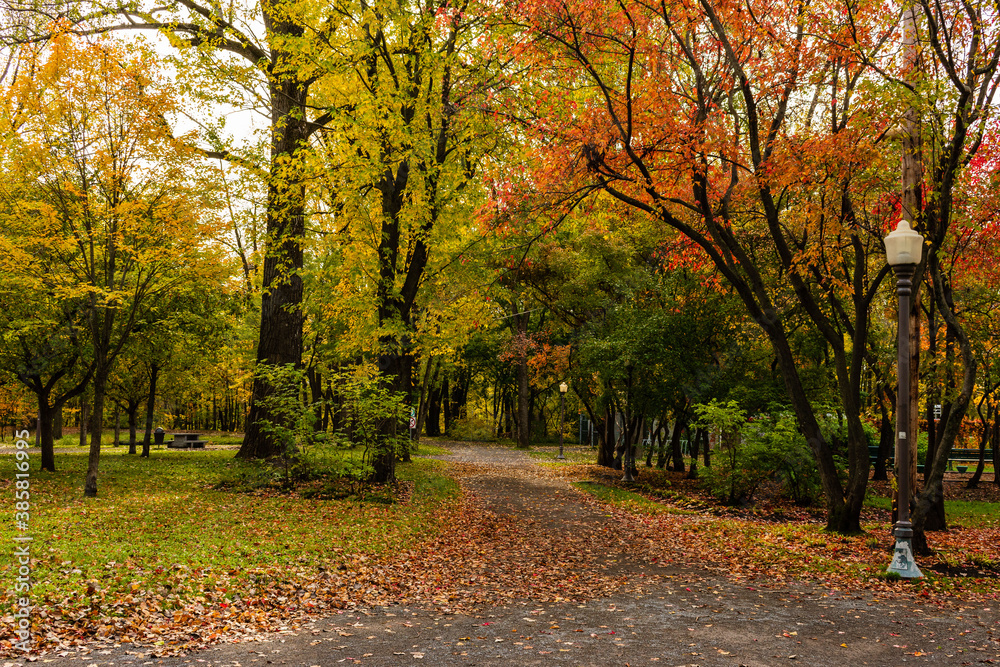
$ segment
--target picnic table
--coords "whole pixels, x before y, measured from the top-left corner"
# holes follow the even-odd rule
[[[952,470],[953,463],[978,463],[980,451],[978,448],[952,448],[949,457],[949,461],[948,470]],[[870,461],[874,464],[878,451],[878,446],[869,446]],[[986,462],[989,463],[993,461],[993,449],[987,449],[984,454]],[[891,451],[887,459],[890,464],[894,459],[894,451]],[[918,468],[918,472],[922,472],[923,467],[921,464]]]
[[[194,432],[178,432],[173,434],[173,440],[167,443],[167,448],[180,449],[204,449],[207,442],[200,439],[201,434]]]

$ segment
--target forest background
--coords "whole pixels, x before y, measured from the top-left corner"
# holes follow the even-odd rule
[[[306,2],[216,3],[185,0],[163,4],[5,3],[2,138],[0,365],[6,424],[38,414],[42,470],[55,471],[54,445],[69,422],[90,433],[84,495],[97,496],[103,429],[123,418],[148,457],[153,427],[243,432],[239,459],[283,461],[286,475],[307,452],[364,452],[339,474],[377,484],[396,480],[395,463],[410,456],[409,416],[419,434],[514,439],[521,448],[562,429],[559,384],[568,383],[568,412],[593,424],[599,465],[629,467],[633,446],[649,437],[659,465],[685,469],[681,445],[705,451],[712,428],[729,448],[701,473],[732,504],[750,500],[740,472],[758,467],[803,502],[822,502],[830,531],[859,532],[875,447],[875,478],[885,477],[894,433],[896,299],[882,240],[903,218],[926,238],[912,311],[914,384],[909,390],[923,421],[925,473],[913,510],[916,531],[944,527],[943,481],[952,447],[981,448],[974,484],[997,450],[996,281],[998,14],[988,3],[748,2]],[[227,132],[228,112],[256,113],[260,131],[248,137]],[[901,161],[913,176],[902,189]]]

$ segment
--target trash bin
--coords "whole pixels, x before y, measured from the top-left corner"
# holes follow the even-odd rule
[[[162,446],[163,445],[165,432],[162,427],[157,427],[154,432],[154,444]]]

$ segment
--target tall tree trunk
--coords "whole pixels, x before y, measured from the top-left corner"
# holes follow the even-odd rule
[[[307,378],[310,391],[310,397],[313,407],[314,417],[313,432],[321,433],[326,432],[323,423],[323,384],[322,373],[314,366],[310,366],[307,370]]]
[[[306,103],[309,85],[298,79],[297,68],[289,68],[288,64],[294,57],[288,46],[280,43],[272,48],[274,78],[270,84],[271,134],[270,177],[268,181],[265,248],[262,273],[260,326],[256,358],[257,365],[297,366],[301,363],[303,322],[301,307],[303,288],[301,273],[303,263],[302,240],[305,234],[304,193],[300,164],[310,131]],[[243,442],[236,456],[242,459],[266,459],[281,453],[284,447],[264,425],[283,418],[269,412],[264,403],[274,390],[262,374],[255,373],[252,381],[250,405]],[[303,36],[304,28],[295,24],[285,12],[264,11],[264,21],[269,33],[292,39]]]
[[[92,387],[92,411],[89,418],[90,444],[84,490],[84,497],[96,497],[98,492],[97,484],[103,427],[104,405],[108,374],[107,364],[106,360],[98,359]]]
[[[114,420],[113,431],[113,446],[118,447],[120,444],[120,429],[121,431],[120,414],[121,410],[120,406],[116,402],[113,420]]]
[[[681,447],[681,436],[686,423],[686,417],[684,409],[676,411],[674,426],[671,436],[670,444],[672,463],[672,470],[676,472],[685,472],[686,470]]]
[[[441,435],[440,424],[440,417],[442,404],[441,397],[442,392],[440,387],[435,387],[431,389],[428,399],[427,413],[426,432],[429,437],[436,437]]]
[[[445,379],[442,386],[441,395],[441,401],[443,410],[444,422],[444,433],[448,434],[451,429],[454,418],[451,397],[451,393],[450,378],[446,375]]]
[[[989,425],[992,409],[992,404],[987,402],[988,394],[983,396],[977,408],[979,414],[982,427],[979,442],[979,453],[976,470],[965,486],[968,490],[977,488],[985,468],[985,457],[986,449],[989,439],[990,429]],[[982,408],[984,402],[986,402],[987,411],[986,415],[983,415]]]
[[[935,400],[944,400],[939,396],[938,385],[940,381],[938,367],[941,366],[935,362],[938,352],[938,339],[937,332],[938,328],[934,315],[934,304],[932,299],[926,308],[928,345],[927,350],[927,356],[929,361],[928,370],[925,374],[925,385],[927,395],[925,399],[925,417],[927,424],[927,446],[925,460],[928,464],[933,459],[935,450],[938,445],[938,434],[934,417],[934,410]],[[929,478],[931,465],[924,465],[924,482]],[[920,431],[913,431],[914,434]]]
[[[656,468],[664,470],[668,459],[668,428],[666,418],[666,412],[660,416],[657,429],[657,453]]]
[[[417,423],[415,431],[415,437],[418,441],[425,426],[429,404],[429,393],[431,385],[436,382],[439,364],[436,357],[430,356],[427,360],[422,383],[420,387],[417,416]],[[434,371],[432,376],[432,367],[434,367]]]
[[[61,405],[54,407],[48,405],[48,396],[39,397],[38,405],[39,411],[39,427],[41,458],[40,464],[41,470],[55,472],[54,455],[54,444],[53,423],[56,414],[61,412]]]
[[[458,370],[452,381],[452,394],[451,399],[453,415],[454,420],[467,418],[467,402],[469,386],[469,372]]]
[[[963,368],[960,390],[950,403],[951,408],[943,422],[941,440],[933,461],[927,461],[931,468],[931,474],[924,488],[915,498],[912,520],[913,526],[913,546],[915,551],[926,554],[929,550],[926,535],[929,526],[941,525],[946,526],[943,514],[943,480],[952,448],[958,437],[973,394],[976,388],[977,359],[967,335],[955,314],[952,292],[942,272],[936,254],[932,254],[927,261],[931,272],[934,297],[937,301],[938,309],[947,324],[949,336],[953,336],[958,345]]]
[[[79,436],[79,443],[81,447],[85,447],[87,443],[87,439],[90,410],[90,403],[86,395],[80,395],[80,408],[79,421],[80,425]]]
[[[1000,419],[995,412],[995,416],[991,431],[991,439],[992,459],[994,471],[994,477],[993,482],[995,486],[1000,486]]]
[[[659,422],[654,430],[650,424],[649,441],[649,445],[646,454],[646,467],[653,467],[653,454],[655,453],[659,454],[660,449],[659,445],[660,435],[662,427]]]
[[[159,365],[155,362],[150,364],[149,388],[147,396],[145,415],[145,426],[141,456],[148,458],[150,454],[150,449],[152,434],[157,381],[159,370]]]
[[[605,414],[602,420],[595,423],[595,428],[599,426],[598,441],[599,446],[598,448],[597,465],[614,468],[615,462],[615,451],[616,447],[615,436],[615,421],[616,417],[613,407],[609,404],[605,409]]]
[[[133,400],[129,399],[127,414],[129,433],[129,454],[134,456],[137,452],[137,429],[138,413],[141,403],[140,399]]]
[[[85,405],[82,395],[91,379],[93,366],[90,366],[82,379],[75,385],[65,392],[53,399],[53,389],[65,373],[59,372],[50,377],[48,381],[43,381],[40,376],[19,374],[18,379],[33,392],[37,400],[39,422],[38,427],[39,445],[41,452],[40,462],[41,470],[55,472],[54,453],[55,428],[58,423],[60,430],[63,407],[67,401],[79,396],[83,405]],[[81,422],[81,441],[85,443],[85,428]]]
[[[527,360],[527,333],[529,313],[520,313],[515,315],[517,326],[517,333],[519,340],[516,369],[518,388],[517,404],[518,408],[518,421],[517,448],[526,449],[530,447],[529,382]]]
[[[687,424],[686,429],[689,443],[691,450],[691,464],[687,475],[686,476],[687,479],[698,479],[698,466],[699,444],[696,438],[696,433],[692,435],[690,424]]]
[[[510,391],[506,390],[504,394],[504,409],[505,431],[506,437],[513,439],[514,437],[514,402]]]

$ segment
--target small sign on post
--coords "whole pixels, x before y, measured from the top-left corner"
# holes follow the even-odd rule
[[[412,431],[416,429],[416,420],[415,409],[411,408],[409,424],[409,427],[411,431],[411,440],[413,435]]]

